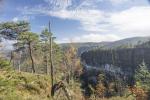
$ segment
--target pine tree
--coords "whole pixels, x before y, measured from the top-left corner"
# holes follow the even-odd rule
[[[49,40],[50,34],[47,28],[43,30],[40,36],[42,41],[44,42],[43,45],[43,49],[42,49],[44,53],[44,61],[46,69],[46,73],[49,74],[49,70],[48,63],[49,62],[48,59],[49,59],[48,55],[49,51],[48,53],[49,47]]]
[[[140,86],[146,89],[150,88],[149,85],[150,87],[149,82],[150,84],[150,73],[144,60],[143,61],[139,66],[137,70],[135,72],[135,77],[136,85]]]
[[[19,39],[19,43],[24,45],[24,47],[27,46],[29,51],[29,55],[32,63],[32,70],[34,74],[35,72],[35,67],[33,55],[33,47],[37,45],[36,44],[39,42],[39,38],[37,34],[36,33],[28,32],[24,32],[20,34],[19,33],[18,41]]]
[[[1,36],[6,39],[16,39],[20,33],[28,31],[30,29],[29,24],[29,22],[23,21],[19,21],[17,22],[10,22],[0,23],[0,36]]]

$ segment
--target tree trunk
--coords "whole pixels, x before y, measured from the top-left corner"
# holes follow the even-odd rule
[[[12,50],[10,59],[9,64],[11,64],[13,57],[13,52]]]
[[[51,75],[51,84],[53,88],[54,82],[53,69],[53,65],[52,56],[52,48],[53,50],[52,45],[52,36],[50,26],[50,21],[49,24],[49,36],[50,48],[50,54],[49,52],[50,56],[50,63]]]
[[[35,69],[34,62],[32,54],[32,50],[31,47],[32,49],[31,44],[29,41],[29,49],[30,57],[32,64],[32,69],[33,73],[35,73]]]
[[[45,50],[44,59],[44,64],[46,72],[44,72],[48,75],[49,75],[49,71],[48,62],[48,57],[46,52]]]
[[[48,56],[46,54],[46,67],[47,75],[49,75],[49,71],[48,62]]]
[[[54,79],[53,72],[53,68],[52,55],[52,37],[50,35],[50,63],[51,73],[51,77],[52,87],[54,83],[53,80],[54,80],[53,77]]]
[[[49,71],[48,62],[48,56],[46,50],[45,51],[44,55],[45,57],[45,62],[46,66],[45,64],[46,70],[46,74],[49,75]],[[46,44],[47,46],[47,41],[45,41],[45,48],[47,48],[47,47]]]
[[[22,51],[19,51],[19,56],[20,60],[19,58],[18,69],[20,73],[21,70],[20,66],[21,64],[21,57]]]
[[[19,73],[21,71],[20,68],[20,61],[19,59],[18,68]]]

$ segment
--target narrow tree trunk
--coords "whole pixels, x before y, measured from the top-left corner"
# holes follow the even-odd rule
[[[44,57],[45,55],[44,59],[45,57],[45,63],[46,65],[45,64],[46,70],[46,74],[49,75],[49,71],[48,62],[48,56],[46,51],[45,49]],[[47,48],[47,47],[46,44],[47,46],[47,41],[45,41],[45,48]]]
[[[50,62],[51,66],[50,64],[51,72],[51,77],[52,87],[54,83],[53,80],[53,76],[54,78],[53,73],[53,68],[52,55],[52,37],[50,35]]]
[[[9,62],[9,65],[12,64],[12,67],[15,69],[14,56],[14,52],[12,50],[11,55]]]
[[[19,53],[19,59],[20,57],[18,67],[19,73],[21,70],[20,66],[21,62],[21,54],[22,54],[20,50]]]
[[[18,70],[20,73],[20,61],[19,59]]]
[[[50,21],[49,24],[49,36],[50,48],[50,54],[49,52],[50,56],[50,62],[51,74],[51,85],[53,88],[54,82],[53,83],[54,80],[53,71],[53,67],[52,54],[52,36],[50,26]]]
[[[12,50],[10,59],[9,64],[11,64],[12,60],[13,62],[14,55]]]
[[[48,75],[49,75],[49,71],[48,62],[48,57],[45,51],[44,58],[44,65],[46,72],[44,72]]]
[[[48,56],[46,54],[46,67],[47,75],[49,75],[49,71],[48,64]]]
[[[32,64],[32,69],[33,73],[35,73],[35,69],[34,62],[32,54],[32,50],[31,47],[32,49],[31,44],[29,41],[29,49],[30,57]]]

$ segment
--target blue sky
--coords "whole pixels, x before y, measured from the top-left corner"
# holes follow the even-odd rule
[[[51,26],[53,34],[57,37],[56,41],[60,43],[73,41],[71,42],[94,42],[109,41],[113,41],[125,38],[139,36],[149,36],[150,34],[150,6],[148,0],[3,0],[3,2],[1,2],[0,11],[0,22],[10,21],[27,20],[31,23],[31,31],[36,32],[39,34],[45,27],[47,27],[49,19],[51,22]]]

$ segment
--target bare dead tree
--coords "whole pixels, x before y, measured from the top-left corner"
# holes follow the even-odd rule
[[[52,36],[51,31],[50,20],[49,23],[49,35],[50,49],[50,54],[49,52],[50,56],[50,62],[51,76],[51,87],[53,87],[54,83],[53,69],[53,65],[52,56]]]

